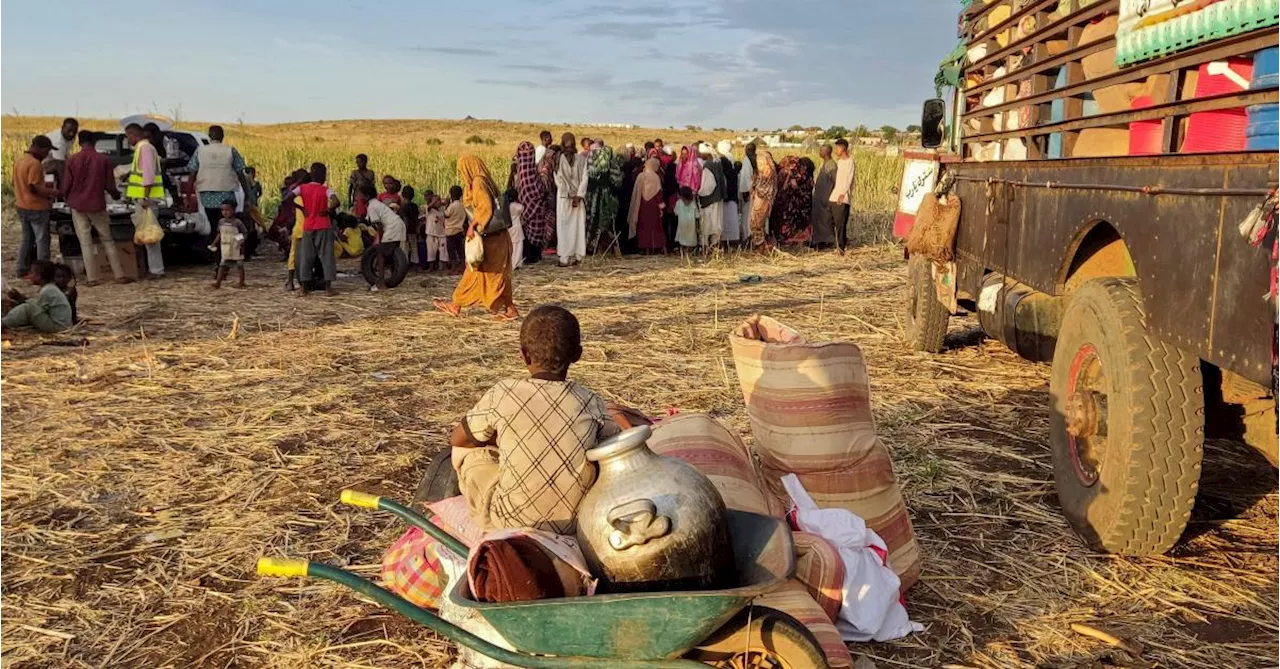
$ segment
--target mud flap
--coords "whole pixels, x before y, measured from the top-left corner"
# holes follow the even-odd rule
[[[931,263],[931,271],[938,302],[948,309],[949,313],[955,316],[958,312],[958,307],[956,293],[956,282],[957,270],[955,261],[940,263],[935,262]]]

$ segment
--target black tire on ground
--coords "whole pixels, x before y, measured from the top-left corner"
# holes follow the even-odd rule
[[[412,502],[415,506],[426,503],[431,503],[457,496],[461,494],[456,473],[451,463],[451,449],[446,448],[432,457],[428,465],[413,497]]]
[[[1196,498],[1203,450],[1204,402],[1199,359],[1155,338],[1147,331],[1141,298],[1134,279],[1102,278],[1083,284],[1072,297],[1059,330],[1050,379],[1050,434],[1056,486],[1063,513],[1078,534],[1094,549],[1129,555],[1161,554],[1170,549],[1182,534]]]
[[[401,248],[394,248],[392,262],[388,265],[384,265],[383,271],[385,279],[385,285],[389,288],[393,288],[399,285],[405,278],[409,270],[409,260]],[[377,278],[374,268],[375,249],[371,247],[364,251],[361,257],[361,272],[364,278],[370,286],[377,285]]]
[[[758,606],[748,606],[702,643],[686,654],[686,658],[724,669],[742,667],[776,667],[780,669],[823,669],[829,665],[819,643],[805,626],[794,618],[776,609]]]
[[[950,313],[937,299],[931,272],[930,261],[925,257],[917,255],[911,257],[908,262],[908,293],[906,313],[906,334],[908,342],[914,350],[935,353],[942,350],[949,319]]]

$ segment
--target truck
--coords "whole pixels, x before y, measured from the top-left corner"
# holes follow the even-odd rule
[[[962,43],[938,71],[939,95],[923,104],[922,150],[906,151],[894,235],[907,239],[906,339],[916,351],[941,352],[951,316],[975,313],[984,333],[1026,359],[1051,363],[1048,406],[1054,479],[1062,513],[1078,535],[1096,550],[1131,555],[1163,554],[1178,542],[1196,500],[1205,436],[1238,437],[1277,464],[1276,381],[1276,46],[1277,3],[1248,0],[977,0],[963,4],[958,25]],[[912,252],[912,233],[942,232],[950,253]],[[960,210],[948,224],[939,204]]]
[[[195,198],[194,187],[187,165],[188,159],[199,147],[211,141],[204,133],[174,129],[168,118],[149,114],[132,116],[121,119],[120,128],[132,123],[155,122],[161,130],[167,149],[162,166],[165,178],[166,196],[164,204],[157,209],[158,220],[165,233],[163,248],[167,262],[185,260],[208,262],[213,256],[206,248],[211,231],[211,224]],[[51,214],[52,231],[57,234],[60,252],[65,261],[75,266],[83,264],[83,253],[73,225],[70,210],[60,197],[53,204]],[[126,176],[132,160],[133,150],[122,131],[98,131],[95,136],[95,149],[109,158],[114,166],[120,192],[124,193]],[[106,203],[111,221],[112,242],[128,248],[134,233],[132,218],[135,206],[123,198]],[[142,255],[127,254],[138,262],[142,261]],[[133,275],[131,268],[125,268],[128,274]]]

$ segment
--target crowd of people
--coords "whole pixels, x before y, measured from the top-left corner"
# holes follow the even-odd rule
[[[23,231],[18,260],[18,276],[28,276],[34,260],[49,260],[49,208],[56,197],[65,196],[84,253],[88,285],[98,284],[93,235],[110,240],[106,195],[135,203],[134,224],[169,193],[206,213],[211,250],[219,258],[213,286],[219,288],[232,270],[238,271],[236,287],[244,287],[244,261],[255,253],[260,231],[287,252],[286,289],[305,295],[317,288],[333,295],[339,258],[372,254],[371,291],[388,289],[386,269],[397,265],[399,250],[411,267],[462,275],[451,299],[435,301],[436,307],[455,316],[469,306],[483,306],[505,321],[518,317],[510,291],[512,270],[553,257],[565,268],[593,255],[704,253],[726,248],[770,249],[776,245],[845,250],[856,169],[845,139],[820,147],[819,164],[804,156],[775,157],[750,142],[736,160],[731,142],[696,142],[674,150],[660,139],[616,149],[599,140],[564,133],[558,145],[549,130],[515,148],[506,188],[501,190],[483,160],[471,154],[458,158],[458,184],[446,194],[418,193],[390,174],[378,179],[365,154],[357,155],[346,185],[346,209],[328,180],[328,168],[320,162],[288,175],[281,186],[281,205],[269,228],[257,208],[263,187],[238,151],[225,143],[222,127],[210,126],[209,141],[178,161],[190,177],[188,191],[178,192],[167,176],[168,154],[180,151],[156,125],[129,124],[124,132],[134,152],[122,195],[109,159],[95,150],[95,133],[80,130],[75,119],[67,119],[59,130],[36,137],[14,169],[15,200]],[[159,243],[146,245],[149,279],[165,275]],[[113,244],[102,244],[117,282],[127,283]],[[82,150],[70,154],[77,137]]]

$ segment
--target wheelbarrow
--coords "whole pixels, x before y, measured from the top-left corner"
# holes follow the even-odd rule
[[[526,668],[577,667],[653,668],[714,666],[728,668],[818,669],[827,666],[821,646],[803,624],[779,610],[753,605],[753,599],[776,588],[793,576],[795,568],[794,546],[789,527],[782,520],[749,512],[728,510],[727,519],[738,578],[738,587],[721,590],[611,594],[504,603],[485,603],[474,601],[465,578],[456,579],[446,596],[457,606],[476,611],[516,650],[500,647],[361,577],[340,568],[301,559],[263,557],[256,567],[261,576],[322,578],[345,585],[445,637],[500,662]],[[467,547],[421,514],[393,500],[344,489],[341,501],[357,506],[389,511],[424,531],[460,556],[468,555]]]

